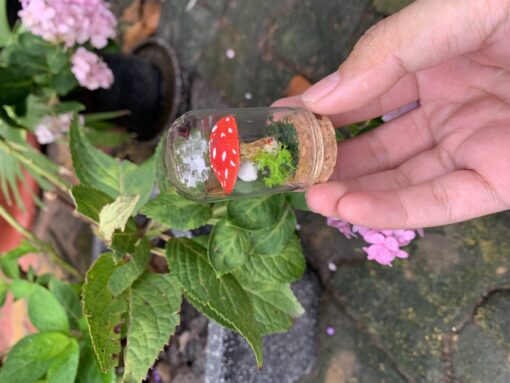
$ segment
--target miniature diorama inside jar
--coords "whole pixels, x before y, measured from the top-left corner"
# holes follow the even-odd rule
[[[278,107],[252,108],[191,111],[183,115],[172,124],[165,137],[162,156],[163,165],[168,179],[178,192],[191,199],[204,202],[210,202],[248,196],[303,190],[314,184],[327,181],[332,173],[336,160],[336,142],[334,130],[328,118],[316,115],[302,108]]]

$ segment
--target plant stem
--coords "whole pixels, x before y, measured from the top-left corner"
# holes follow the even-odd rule
[[[52,246],[44,242],[39,239],[33,234],[21,225],[4,207],[0,205],[0,217],[2,218],[16,230],[25,237],[27,238],[30,243],[40,251],[46,253],[51,260],[71,275],[75,277],[80,281],[82,280],[82,276],[78,270],[73,266],[64,261],[57,253]]]
[[[56,175],[48,171],[44,168],[40,166],[33,161],[29,157],[24,156],[22,152],[27,149],[21,146],[14,143],[8,143],[4,140],[0,139],[0,148],[2,149],[14,157],[28,168],[33,170],[36,173],[47,179],[49,181],[62,190],[68,192],[69,188],[67,182],[66,182]]]
[[[150,252],[156,255],[160,256],[164,258],[166,258],[166,254],[164,250],[160,248],[152,248]]]

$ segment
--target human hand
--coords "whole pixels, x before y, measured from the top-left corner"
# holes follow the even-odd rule
[[[275,105],[302,105],[316,113],[330,115],[335,127],[380,116],[419,99],[420,107],[393,120],[372,131],[339,144],[337,165],[330,182],[312,187],[306,194],[310,209],[327,217],[338,217],[351,223],[377,228],[413,228],[443,225],[505,210],[510,208],[510,44],[510,0],[419,0],[398,13],[380,22],[366,32],[347,59],[337,71],[323,79],[299,96],[276,101]]]

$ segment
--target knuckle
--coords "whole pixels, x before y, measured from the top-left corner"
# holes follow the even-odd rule
[[[412,176],[406,173],[406,171],[401,167],[400,167],[395,170],[395,173],[394,178],[397,185],[402,188],[407,187],[412,185]]]
[[[368,149],[376,163],[378,169],[385,169],[391,166],[391,162],[389,153],[388,149],[379,137],[375,133],[373,134],[365,135],[366,143]]]
[[[450,195],[449,195],[448,191],[442,183],[435,180],[430,183],[433,197],[437,206],[441,209],[443,217],[449,222],[455,221]]]

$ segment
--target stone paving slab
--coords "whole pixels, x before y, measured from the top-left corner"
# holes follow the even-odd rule
[[[392,268],[384,267],[368,262],[341,264],[329,283],[331,297],[326,304],[341,305],[348,314],[395,363],[407,381],[422,382],[464,381],[469,382],[510,382],[509,322],[510,306],[510,242],[507,217],[503,214],[431,230],[410,251],[411,259],[396,262]],[[338,347],[343,348],[343,342],[339,339]]]

